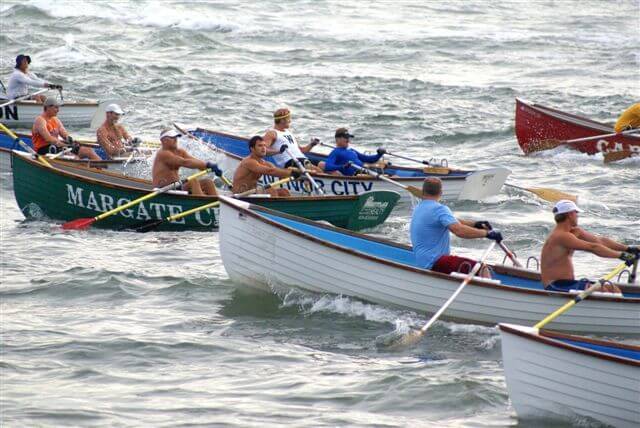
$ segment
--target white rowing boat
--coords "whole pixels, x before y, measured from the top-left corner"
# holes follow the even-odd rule
[[[43,113],[43,104],[30,100],[21,100],[0,108],[0,122],[11,128],[26,128],[30,129],[33,125],[35,118]],[[97,111],[100,104],[97,102],[64,102],[59,111],[58,116],[66,128],[81,127],[88,127]],[[10,100],[0,99],[0,104]]]
[[[445,173],[430,173],[421,168],[394,167],[385,169],[385,173],[393,175],[393,180],[405,185],[421,188],[425,177],[434,176],[440,178],[443,183],[443,199],[450,200],[481,200],[499,193],[511,171],[507,168],[499,167],[477,170],[462,170],[450,169]],[[381,179],[365,175],[355,176],[341,176],[313,173],[312,176],[322,190],[329,195],[352,195],[374,190],[396,191],[397,187]],[[224,157],[222,169],[231,173],[236,169],[242,158],[248,154],[247,139],[223,133],[201,129],[197,129],[193,134],[215,147]],[[294,194],[304,193],[304,189],[294,183],[287,188]],[[410,203],[410,195],[406,192],[402,192],[402,198],[400,202],[405,204]],[[262,183],[270,183],[277,180],[277,177],[263,176]],[[311,161],[318,161],[323,159],[318,154],[309,154]]]
[[[516,325],[500,324],[504,369],[510,399],[520,419],[563,419],[586,427],[588,418],[605,424],[617,427],[638,427],[640,423],[640,347],[576,336],[572,336]]]
[[[461,280],[459,276],[441,274],[417,267],[411,247],[311,222],[226,198],[221,197],[221,220],[224,225],[220,233],[220,250],[225,269],[234,281],[263,289],[276,284],[318,292],[353,296],[369,301],[429,313],[435,313],[458,287]],[[443,316],[452,320],[493,325],[502,322],[533,324],[566,302],[568,294],[544,290],[538,273],[494,264],[494,280],[473,279]],[[629,287],[621,298],[601,295],[591,297],[572,310],[556,318],[551,325],[555,330],[588,333],[640,335],[640,294]]]

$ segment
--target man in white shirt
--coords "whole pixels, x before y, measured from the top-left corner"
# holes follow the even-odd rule
[[[7,96],[11,99],[22,97],[29,94],[29,87],[57,89],[62,90],[62,86],[50,83],[45,80],[39,78],[33,73],[27,70],[31,61],[30,56],[21,54],[16,57],[16,65],[14,70],[8,81]],[[47,96],[40,94],[30,97],[30,98],[40,103],[44,102]]]
[[[311,172],[322,172],[322,170],[316,166],[312,165],[305,155],[308,152],[320,141],[314,138],[307,146],[299,146],[295,138],[289,130],[291,122],[291,114],[288,108],[282,108],[274,111],[274,126],[266,132],[263,138],[267,146],[267,155],[273,157],[274,162],[278,168],[296,167],[296,163],[288,152],[301,163]],[[288,151],[281,151],[282,145],[287,145]]]

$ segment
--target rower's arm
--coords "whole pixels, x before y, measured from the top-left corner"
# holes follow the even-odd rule
[[[275,176],[281,178],[291,177],[291,170],[287,169],[278,168],[269,163],[265,164],[261,164],[256,161],[245,162],[245,167],[254,174]]]
[[[16,73],[16,78],[19,83],[34,87],[47,87],[48,82],[44,80],[39,78],[34,74]]]
[[[448,226],[448,227],[451,232],[458,237],[466,239],[485,238],[487,235],[488,231],[484,229],[477,229],[465,223],[459,221]]]
[[[58,119],[57,119],[59,126],[59,133],[62,138],[66,139],[69,135],[68,131],[66,129],[63,125],[61,121]]]
[[[576,228],[572,231],[577,238],[587,242],[600,244],[610,249],[618,251],[625,251],[628,246],[618,243],[618,242],[606,237],[593,234],[584,230],[580,228]]]
[[[267,151],[266,155],[269,156],[279,153],[279,151],[275,150],[274,151],[271,147],[275,141],[277,136],[274,131],[270,130],[264,134],[263,139],[267,146]]]
[[[161,156],[161,161],[171,168],[176,169],[183,167],[202,170],[206,168],[206,162],[193,158],[185,158],[167,151],[164,151],[156,156]]]
[[[578,237],[571,233],[564,233],[558,237],[558,244],[559,244],[570,250],[577,250],[590,252],[598,256],[606,258],[619,258],[622,250],[617,251],[609,248],[608,247],[597,242],[592,242],[578,238]]]
[[[124,139],[128,142],[130,142],[132,139],[132,137],[131,137],[123,126],[120,126],[121,134]]]

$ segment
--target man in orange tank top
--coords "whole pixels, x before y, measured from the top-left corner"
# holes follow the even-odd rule
[[[51,97],[46,99],[43,105],[43,113],[37,117],[32,128],[32,140],[34,149],[38,154],[43,155],[50,153],[57,153],[65,149],[67,145],[73,145],[73,138],[70,136],[57,116],[60,105],[55,98]],[[73,152],[79,159],[102,160],[91,148],[76,145]]]

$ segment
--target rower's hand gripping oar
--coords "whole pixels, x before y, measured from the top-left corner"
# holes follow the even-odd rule
[[[213,151],[217,153],[217,150],[215,150],[206,142],[200,138],[188,131],[179,126],[177,123],[173,122],[173,125],[178,131],[192,139],[202,144],[208,148],[208,149]],[[219,176],[230,189],[232,186],[232,182],[228,179],[223,175]]]
[[[20,145],[24,149],[29,153],[33,155],[44,165],[51,168],[51,165],[44,156],[40,155],[32,148],[23,141],[14,133],[7,127],[4,124],[0,123],[0,129],[1,129],[14,139],[14,141]]]
[[[150,220],[145,222],[132,229],[138,232],[148,232],[153,230],[165,222],[171,222],[203,210],[220,205],[220,201],[215,201],[162,219]],[[262,188],[266,189],[278,186],[287,182],[297,180],[293,177],[289,177],[282,179],[266,185]],[[257,192],[256,188],[233,195],[235,197],[247,196]]]
[[[304,176],[308,179],[317,194],[324,195],[324,193],[312,177],[307,170],[297,158],[293,156],[287,145],[283,144],[280,148],[280,153],[286,152],[300,170]]]
[[[352,162],[347,162],[346,166],[355,168],[356,170],[364,172],[379,179],[401,188],[407,191],[412,194],[415,198],[421,199],[423,195],[422,190],[410,185],[404,185],[396,181],[389,178],[382,173],[378,173],[367,168],[358,165]]]
[[[484,264],[486,259],[496,244],[496,241],[492,241],[481,257],[476,263],[471,271],[450,297],[443,305],[427,322],[420,330],[412,330],[395,340],[386,340],[385,347],[394,348],[413,345],[419,342],[426,332],[448,307],[452,304],[455,299],[462,291],[465,287],[474,277]]]
[[[124,210],[144,201],[155,197],[170,190],[179,189],[188,182],[204,175],[205,175],[213,170],[208,168],[183,179],[172,183],[134,200],[97,216],[90,218],[79,218],[63,224],[62,228],[66,230],[79,230],[87,228],[97,221],[101,220]]]
[[[590,296],[594,292],[600,289],[604,283],[608,282],[620,272],[626,268],[628,262],[622,262],[608,274],[598,280],[598,282],[580,293],[571,300],[536,324],[533,328],[540,329],[568,310],[573,306]]]

